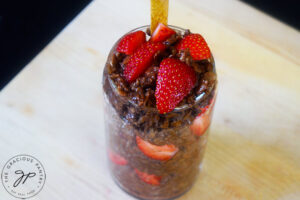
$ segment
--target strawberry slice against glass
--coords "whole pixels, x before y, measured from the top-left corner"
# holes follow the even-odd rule
[[[156,186],[160,185],[160,182],[162,177],[160,176],[159,176],[152,174],[148,174],[144,172],[142,172],[139,170],[135,168],[136,169],[134,169],[139,178],[146,183],[153,185],[157,185]]]
[[[190,127],[191,130],[194,135],[200,136],[204,134],[210,125],[212,117],[212,109],[214,106],[215,100],[215,96],[212,100],[208,105],[201,109],[202,112],[197,116]]]
[[[160,146],[152,144],[144,140],[138,136],[136,136],[136,141],[137,145],[142,152],[147,156],[153,159],[162,161],[166,161],[172,158],[177,152],[179,150],[175,145],[171,144],[167,144]]]
[[[128,162],[125,158],[120,155],[116,153],[111,150],[108,150],[108,156],[110,160],[114,163],[118,165],[127,165],[128,163]]]
[[[200,136],[204,134],[208,128],[210,124],[210,119],[208,114],[206,113],[204,114],[199,114],[195,119],[193,123],[190,128],[193,133],[194,134],[198,136]]]

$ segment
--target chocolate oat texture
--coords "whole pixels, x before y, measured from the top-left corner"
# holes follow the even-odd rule
[[[112,176],[116,182],[123,190],[140,199],[171,199],[179,196],[188,190],[193,184],[197,176],[203,157],[207,140],[210,122],[215,101],[217,81],[214,63],[210,50],[202,36],[177,27],[161,25],[150,35],[148,26],[141,27],[126,34],[113,46],[107,60],[103,74],[103,84],[105,103],[105,126],[109,164]]]

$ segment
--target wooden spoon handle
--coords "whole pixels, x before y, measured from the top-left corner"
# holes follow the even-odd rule
[[[151,34],[154,31],[158,24],[158,23],[162,23],[166,25],[167,25],[168,18],[168,14],[169,0],[151,0]]]

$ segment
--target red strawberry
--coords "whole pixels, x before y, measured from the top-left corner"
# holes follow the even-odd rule
[[[159,184],[160,186],[160,181],[162,177],[160,176],[159,176],[152,174],[148,174],[144,172],[142,172],[135,168],[136,169],[134,169],[136,173],[139,177],[140,179],[149,184],[158,186]]]
[[[176,33],[174,30],[165,25],[161,23],[159,23],[152,35],[151,37],[151,41],[156,42],[162,42],[164,41],[172,35]]]
[[[144,32],[142,31],[135,31],[137,32],[130,33],[124,36],[118,44],[117,47],[117,51],[123,53],[127,54],[125,55],[130,55],[140,46],[146,41],[146,36]]]
[[[125,67],[124,74],[125,77],[128,82],[132,82],[148,68],[151,64],[153,60],[153,58],[156,52],[164,50],[167,47],[161,43],[148,41],[138,48],[130,57],[128,62]]]
[[[211,53],[209,48],[206,42],[203,37],[199,34],[189,34],[182,39],[177,46],[177,50],[183,50],[188,48],[193,59],[196,60],[200,60],[207,59],[211,57]]]
[[[200,136],[204,134],[208,128],[210,124],[210,120],[211,122],[209,115],[206,113],[202,113],[204,114],[199,114],[195,119],[193,122],[193,123],[190,128],[193,134],[198,135],[196,136]]]
[[[177,153],[178,149],[175,145],[171,144],[168,144],[160,146],[154,145],[142,139],[138,136],[136,136],[136,141],[139,148],[145,155],[151,158],[156,160],[165,161],[170,159]]]
[[[200,136],[204,134],[208,128],[211,122],[212,114],[212,109],[214,106],[215,98],[213,98],[210,102],[210,104],[201,109],[201,113],[197,116],[190,127],[192,133],[198,136]]]
[[[198,116],[202,114],[208,110],[210,106],[211,105],[206,105],[205,107],[201,108],[200,107],[201,112]]]
[[[162,60],[158,74],[155,94],[156,100],[156,105],[158,110],[162,114],[172,111],[176,106],[191,90],[194,86],[196,82],[196,76],[194,71],[191,67],[180,61],[176,59],[172,58],[169,58]]]
[[[118,165],[127,165],[128,161],[123,157],[114,152],[110,150],[108,150],[108,155],[111,161]]]

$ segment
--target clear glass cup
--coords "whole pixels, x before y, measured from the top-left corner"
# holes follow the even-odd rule
[[[191,105],[186,104],[177,107],[171,112],[164,114],[159,114],[156,108],[140,106],[135,103],[128,97],[124,93],[120,92],[110,77],[110,67],[115,55],[114,55],[117,42],[111,50],[106,63],[103,74],[105,132],[109,166],[110,171],[116,183],[124,190],[128,193],[140,199],[170,199],[178,197],[190,189],[194,182],[199,172],[205,149],[217,90],[217,82],[208,90],[197,96],[195,103]],[[214,74],[215,72],[214,59],[210,57],[208,64]],[[169,26],[179,33],[183,34],[185,30],[174,26]],[[145,31],[150,26],[143,26],[129,32],[133,32],[139,30]],[[166,150],[167,152],[159,152],[160,159],[157,159],[155,150]],[[173,152],[169,152],[170,148]]]

